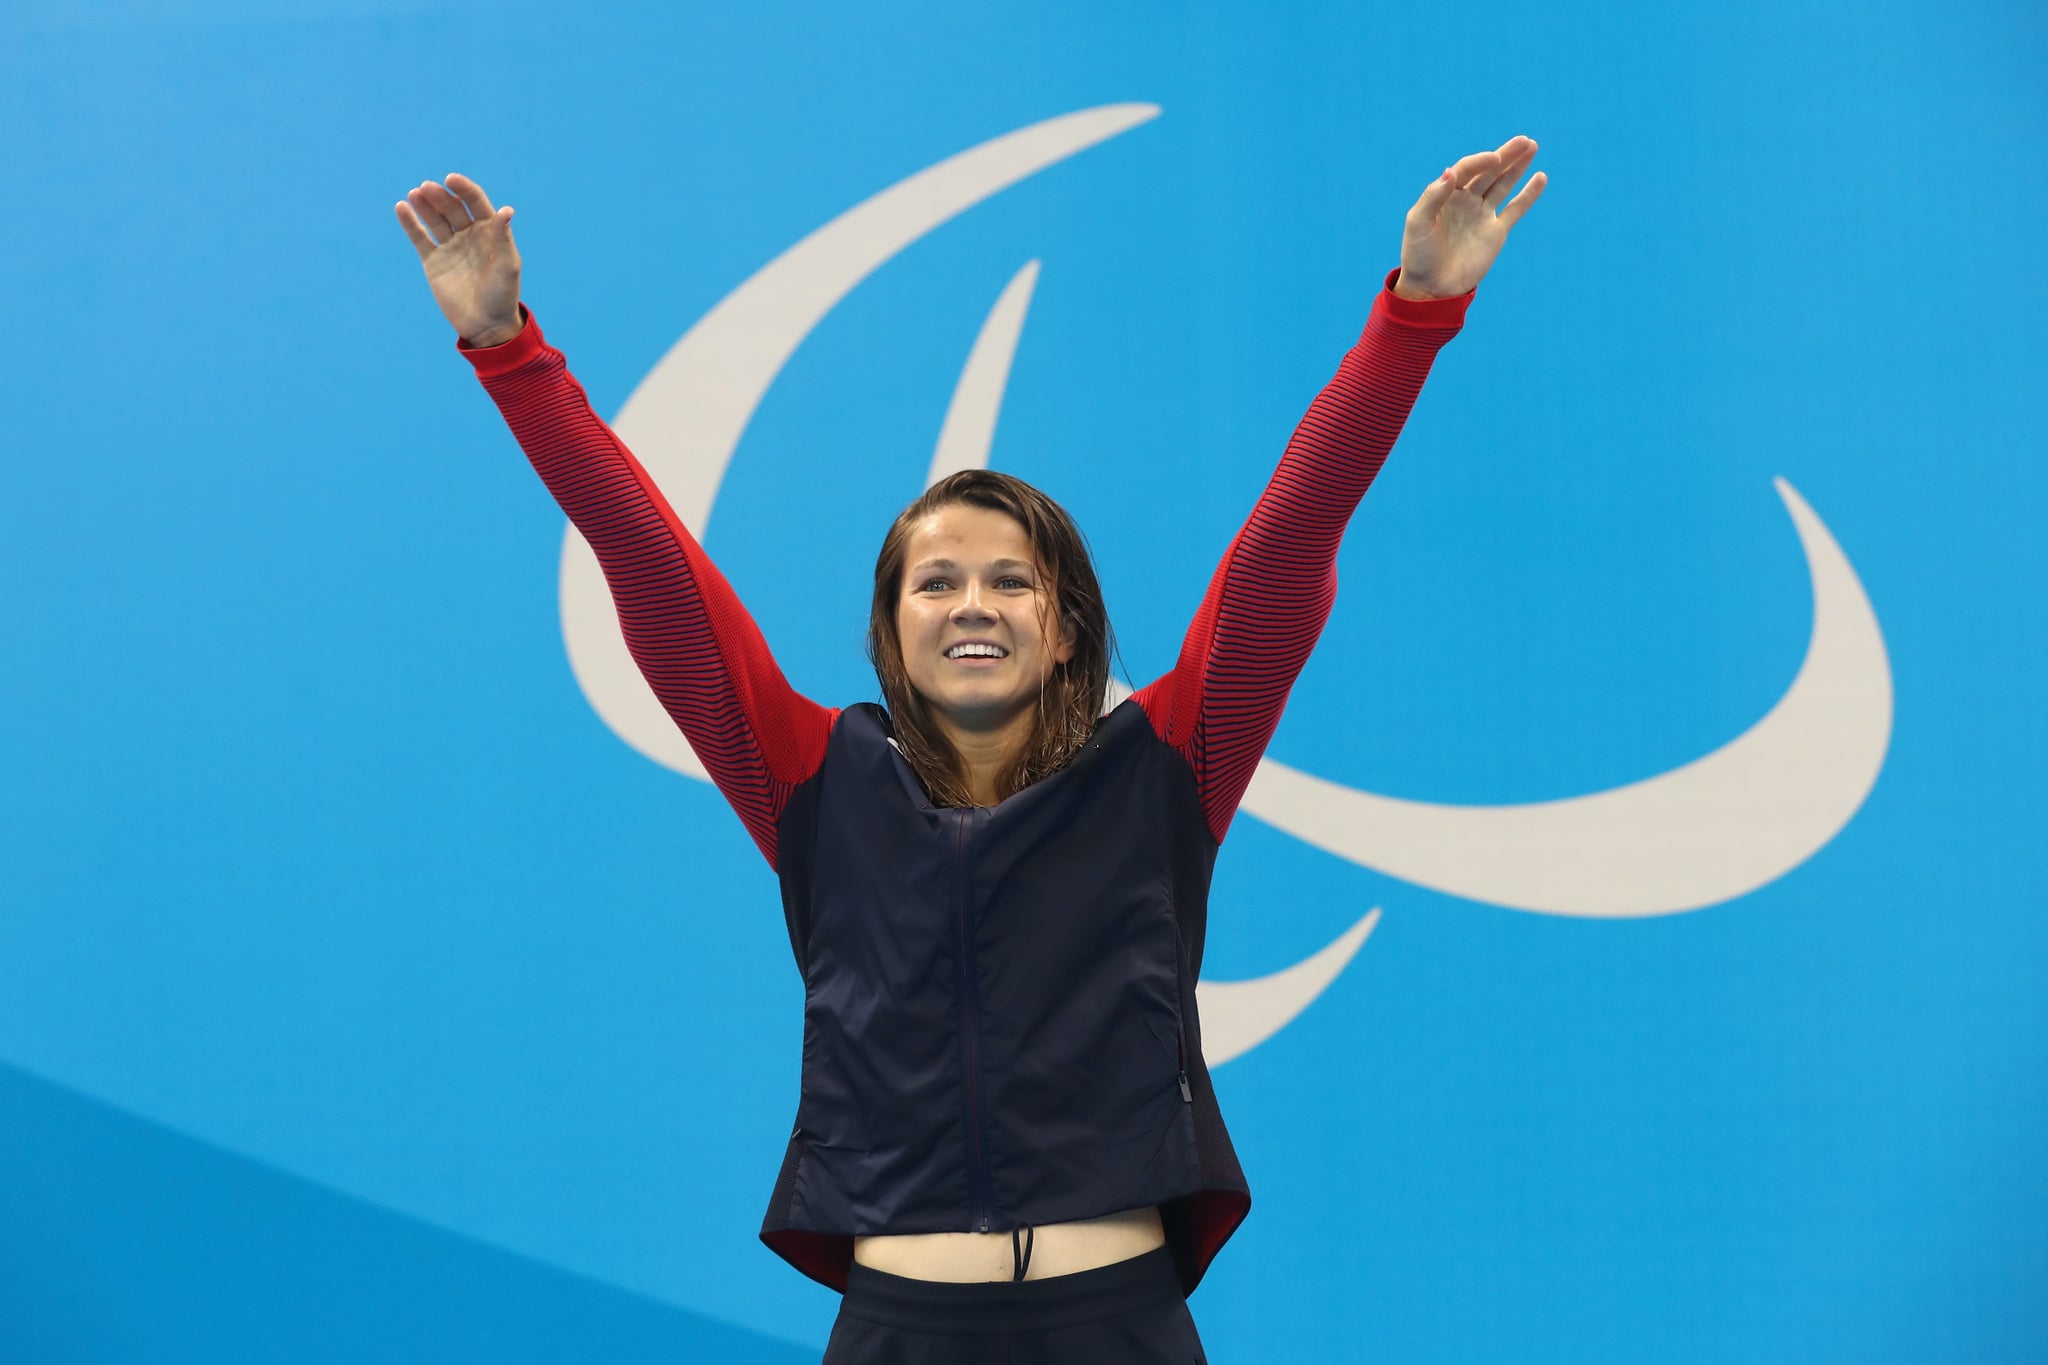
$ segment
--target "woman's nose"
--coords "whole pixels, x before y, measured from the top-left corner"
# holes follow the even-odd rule
[[[969,583],[951,614],[956,622],[964,620],[992,620],[995,612],[982,602],[979,588]]]

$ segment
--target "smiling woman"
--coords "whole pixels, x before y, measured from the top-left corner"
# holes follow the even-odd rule
[[[538,472],[602,564],[633,660],[779,875],[790,939],[806,988],[801,1100],[760,1236],[786,1260],[845,1295],[826,1361],[1189,1361],[1201,1352],[1184,1300],[1249,1210],[1250,1198],[1204,1063],[1197,998],[1212,861],[1333,602],[1340,537],[1511,226],[1542,192],[1540,172],[1510,201],[1536,145],[1521,137],[1448,167],[1407,214],[1400,270],[1389,273],[1360,337],[1299,426],[1270,483],[1218,567],[1173,669],[1105,715],[1110,631],[1084,540],[1059,505],[1017,478],[974,470],[940,481],[895,521],[878,556],[868,642],[886,704],[825,708],[792,690],[738,598],[633,455],[599,417],[518,297],[519,259],[505,210],[460,175],[416,188],[396,210],[460,345]]]
[[[1083,537],[1067,513],[1043,493],[1011,475],[970,469],[940,480],[896,519],[878,555],[868,645],[901,750],[934,800],[949,806],[992,805],[1062,767],[1090,737],[1105,701],[1112,638],[1098,581]]]

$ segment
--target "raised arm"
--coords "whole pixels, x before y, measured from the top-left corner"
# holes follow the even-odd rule
[[[835,714],[791,689],[736,595],[629,450],[593,411],[583,389],[518,300],[519,258],[510,236],[511,208],[493,209],[481,188],[462,176],[450,176],[445,187],[428,182],[395,208],[420,256],[437,300],[458,334],[458,349],[470,361],[539,475],[594,551],[609,583],[626,642],[643,675],[772,865],[776,859],[776,825],[790,792],[817,770]]]
[[[1389,274],[1360,338],[1298,426],[1274,476],[1221,561],[1173,670],[1136,695],[1158,733],[1185,756],[1195,772],[1208,828],[1219,843],[1278,723],[1288,694],[1330,614],[1336,591],[1336,554],[1345,526],[1397,438],[1438,351],[1460,328],[1470,300],[1513,224],[1541,194],[1546,179],[1541,172],[1497,213],[1537,149],[1533,140],[1517,137],[1498,150],[1465,157],[1425,190],[1406,218],[1401,268]]]

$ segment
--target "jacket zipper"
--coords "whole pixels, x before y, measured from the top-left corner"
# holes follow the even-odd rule
[[[976,975],[973,962],[973,935],[970,921],[965,838],[970,811],[953,811],[956,831],[956,866],[958,933],[958,979],[959,1021],[968,1104],[968,1178],[972,1231],[989,1232],[992,1221],[992,1172],[989,1161],[979,1085]]]
[[[1179,1063],[1179,1073],[1178,1078],[1180,1094],[1184,1103],[1192,1103],[1191,1087],[1186,1068],[1185,1033],[1184,1025],[1177,1026],[1177,1039]]]

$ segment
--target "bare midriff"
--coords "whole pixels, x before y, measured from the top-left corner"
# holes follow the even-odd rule
[[[865,1267],[907,1278],[954,1283],[1014,1280],[1013,1237],[1008,1230],[988,1233],[952,1232],[922,1234],[859,1236],[854,1239],[854,1260]],[[1164,1245],[1165,1237],[1157,1207],[1144,1207],[1086,1220],[1034,1227],[1024,1279],[1037,1280],[1081,1272],[1129,1259]]]

